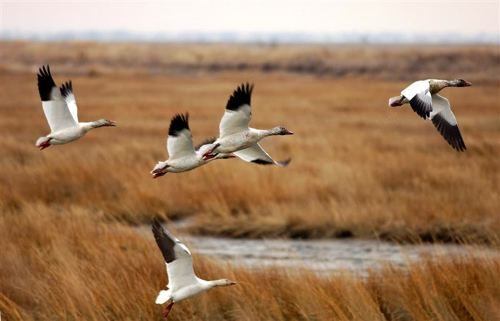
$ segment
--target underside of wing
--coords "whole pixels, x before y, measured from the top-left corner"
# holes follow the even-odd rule
[[[458,125],[456,118],[452,111],[448,100],[441,96],[436,94],[432,96],[435,110],[431,115],[431,120],[436,128],[445,139],[455,150],[460,151],[466,151],[466,146],[464,142],[460,131]]]
[[[61,94],[63,97],[68,107],[71,114],[76,122],[78,122],[78,114],[76,100],[73,90],[72,82],[68,81],[63,84],[60,89]]]
[[[53,132],[72,127],[77,126],[77,123],[70,112],[66,103],[61,94],[60,90],[56,85],[51,75],[49,66],[43,66],[39,71],[37,75],[39,92],[42,103],[43,110],[51,130]]]
[[[436,128],[445,139],[452,147],[458,151],[465,151],[466,147],[464,142],[460,131],[458,125],[450,125],[440,114],[436,114],[432,119],[432,122]]]
[[[196,282],[196,277],[193,270],[191,253],[187,247],[164,228],[162,226],[156,219],[152,226],[152,231],[157,244],[161,251],[167,267],[167,272],[169,280],[168,287],[173,290]]]
[[[419,94],[415,95],[410,101],[410,105],[415,112],[421,117],[424,119],[427,119],[432,111],[432,100],[431,96],[429,92],[425,92],[427,93]]]
[[[233,93],[228,100],[225,112],[221,120],[219,128],[220,130],[220,137],[229,135],[246,130],[248,129],[251,118],[251,97],[253,89],[253,85],[247,84],[241,84]]]
[[[430,92],[430,85],[428,80],[421,80],[413,83],[406,88],[400,94],[405,97],[409,101],[412,108],[421,118],[427,119],[432,111],[432,98]]]
[[[258,143],[250,147],[233,153],[236,156],[245,161],[254,163],[262,165],[275,165],[283,167],[287,166],[290,163],[291,159],[288,159],[284,161],[277,161],[273,160],[270,156]]]
[[[188,122],[189,116],[188,114],[182,115],[177,113],[171,120],[168,133],[167,144],[167,149],[170,159],[180,158],[194,154],[195,152],[193,145],[191,131],[190,131]]]

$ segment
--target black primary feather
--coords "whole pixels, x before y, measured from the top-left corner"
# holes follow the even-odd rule
[[[178,136],[181,131],[185,129],[189,130],[189,125],[188,123],[189,115],[187,112],[185,115],[181,114],[176,114],[171,120],[168,133],[169,136]]]
[[[410,105],[415,112],[421,117],[424,119],[427,119],[432,111],[432,105],[430,101],[425,101],[424,99],[428,100],[428,96],[424,95],[423,96],[415,95],[410,101]]]
[[[163,256],[166,263],[170,263],[176,259],[175,254],[174,247],[176,243],[175,239],[173,239],[167,234],[165,230],[159,222],[159,221],[155,219],[152,224],[152,231],[157,244],[161,251]]]
[[[291,157],[287,159],[282,161],[275,161],[277,162],[267,160],[259,159],[252,160],[251,162],[261,165],[277,165],[283,167],[284,167],[288,166],[291,161]]]
[[[212,144],[216,141],[216,138],[215,137],[211,137],[209,138],[208,138],[202,141],[202,142],[195,146],[195,150],[197,150],[203,146],[203,145]]]
[[[68,81],[64,83],[63,84],[60,89],[61,95],[66,98],[68,96],[73,93],[72,81]]]
[[[41,100],[43,101],[47,101],[51,100],[51,92],[53,87],[57,87],[53,79],[51,74],[49,65],[45,65],[40,68],[39,69],[37,76],[38,82],[38,88]]]
[[[242,84],[238,87],[237,88],[230,97],[227,103],[226,108],[228,110],[236,111],[237,110],[242,106],[246,104],[247,105],[251,105],[251,96],[253,89],[253,84],[245,83],[247,84]]]
[[[251,161],[251,162],[261,165],[273,165],[274,163],[274,162],[266,160],[260,159],[255,159]]]
[[[452,125],[448,123],[445,119],[438,114],[437,114],[432,118],[432,122],[436,128],[445,139],[455,150],[460,151],[465,151],[466,147],[460,132],[458,125]]]

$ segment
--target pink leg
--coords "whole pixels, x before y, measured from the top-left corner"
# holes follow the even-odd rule
[[[211,157],[208,155],[212,154],[212,153],[216,148],[220,146],[220,144],[216,144],[215,146],[205,153],[205,154],[201,157],[205,160],[209,159],[215,157],[213,156]]]
[[[164,318],[167,319],[168,315],[170,312],[174,304],[174,302],[172,302],[168,304],[163,313]]]

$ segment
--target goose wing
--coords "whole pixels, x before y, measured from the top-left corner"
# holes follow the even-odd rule
[[[425,119],[429,117],[432,110],[432,98],[430,92],[430,82],[427,80],[423,80],[421,81],[417,81],[413,83],[402,91],[401,94],[403,96],[409,101],[410,105],[415,112],[421,117]]]
[[[72,116],[77,123],[78,123],[78,111],[77,107],[76,100],[73,90],[72,83],[71,81],[67,81],[61,86],[60,91],[65,101]]]
[[[188,120],[189,116],[188,114],[182,115],[177,113],[171,120],[168,133],[167,144],[167,149],[170,159],[180,158],[194,154],[195,152],[193,145],[191,132],[189,128]]]
[[[277,161],[273,160],[267,152],[257,143],[250,147],[239,151],[234,152],[233,154],[243,160],[249,162],[251,162],[262,165],[276,165],[281,167],[285,167],[290,163],[291,159],[288,159],[284,161]]]
[[[219,130],[220,130],[219,137],[222,137],[247,130],[249,127],[249,123],[251,119],[251,96],[253,89],[253,85],[247,84],[241,84],[233,93],[228,100],[225,111],[220,123]]]
[[[49,66],[47,65],[40,68],[37,75],[39,92],[42,103],[43,110],[51,130],[53,132],[72,127],[76,127],[78,124],[73,117],[65,100],[64,100],[60,90],[56,85],[52,77]]]
[[[455,116],[451,109],[448,99],[437,94],[434,94],[432,98],[434,109],[430,116],[432,122],[436,128],[445,139],[452,147],[458,151],[465,151],[466,147],[459,129],[457,121]]]
[[[168,279],[168,288],[174,291],[185,286],[196,284],[197,279],[193,269],[192,258],[190,251],[185,245],[169,232],[156,220],[152,223],[152,231],[157,244],[162,254],[166,264]]]

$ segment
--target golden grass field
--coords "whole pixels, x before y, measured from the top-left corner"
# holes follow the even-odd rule
[[[160,307],[153,304],[156,293],[166,283],[161,257],[153,241],[136,234],[130,225],[149,223],[153,217],[187,222],[185,230],[192,233],[237,237],[290,237],[313,238],[348,237],[377,238],[403,242],[432,241],[482,243],[498,248],[500,233],[500,72],[498,47],[488,46],[363,47],[359,46],[267,46],[121,44],[0,42],[0,213],[0,311],[6,320],[160,320]],[[223,276],[240,280],[240,286],[219,290],[176,305],[169,318],[178,320],[494,320],[500,316],[499,258],[475,258],[467,254],[456,259],[427,260],[404,271],[389,267],[382,271],[373,271],[366,280],[350,274],[320,278],[305,270],[298,275],[276,270],[253,272],[228,266],[218,267],[204,257],[194,258],[202,277]],[[262,167],[235,160],[219,160],[194,171],[152,179],[149,172],[157,161],[167,157],[164,145],[169,121],[175,113],[188,112],[195,143],[218,133],[218,123],[229,95],[240,82],[255,82],[252,125],[260,129],[282,124],[297,134],[265,140],[262,145],[277,159],[293,158],[289,168]],[[36,86],[36,68],[49,62],[57,84],[72,78],[82,122],[105,117],[117,121],[119,127],[95,130],[77,142],[40,151],[33,145],[37,138],[48,133]],[[464,78],[474,83],[470,88],[448,88],[442,93],[450,99],[468,149],[464,154],[453,151],[429,122],[422,121],[410,108],[390,109],[386,101],[416,78]],[[263,289],[262,283],[274,285]]]
[[[20,213],[4,213],[0,219],[0,243],[2,247],[0,270],[0,309],[5,321],[58,320],[112,321],[119,320],[161,320],[162,308],[153,303],[157,293],[166,284],[163,260],[152,237],[148,239],[121,224],[96,222],[91,210],[75,208],[59,213],[49,206],[38,203],[29,205]],[[348,273],[319,277],[307,271],[290,271],[274,269],[253,272],[214,262],[196,255],[194,248],[194,263],[200,277],[211,278],[227,277],[239,281],[237,286],[212,290],[208,293],[176,304],[169,316],[169,320],[283,320],[302,320],[319,321],[342,320],[376,321],[380,320],[493,321],[500,317],[499,257],[473,257],[469,255],[436,261],[430,258],[404,271],[389,267],[381,271],[374,271],[365,279]]]
[[[477,62],[479,73],[468,75],[444,73],[431,76],[447,78],[463,77],[473,82],[473,87],[445,89],[444,93],[452,103],[468,148],[466,153],[458,153],[451,149],[431,124],[418,118],[410,108],[392,109],[387,106],[388,97],[396,95],[409,81],[403,80],[390,81],[368,75],[339,77],[281,72],[237,71],[182,73],[160,65],[154,74],[140,68],[121,73],[97,72],[101,66],[123,54],[149,65],[148,45],[77,45],[61,44],[56,49],[42,44],[5,43],[5,49],[12,54],[1,62],[17,59],[13,66],[24,63],[24,69],[1,66],[0,128],[1,167],[0,205],[3,211],[19,211],[27,203],[41,203],[60,210],[70,207],[82,207],[111,218],[134,223],[149,222],[152,217],[190,218],[190,231],[198,233],[242,237],[279,236],[308,238],[342,236],[375,237],[405,241],[431,240],[484,242],[498,239],[500,228],[500,123],[499,77],[485,78],[483,63]],[[263,144],[276,159],[293,158],[291,165],[284,169],[251,165],[235,160],[220,160],[194,171],[153,180],[148,173],[157,161],[166,159],[165,138],[170,118],[176,113],[191,112],[190,122],[195,142],[217,134],[219,121],[227,99],[237,85],[245,81],[255,82],[253,126],[263,128],[284,125],[297,135],[267,139]],[[95,130],[80,141],[64,146],[52,147],[41,152],[34,147],[35,140],[49,131],[39,101],[35,80],[36,67],[50,62],[57,83],[72,78],[80,110],[80,120],[92,120],[104,117],[117,121],[120,127]],[[72,72],[67,58],[60,57],[96,56],[85,64],[94,73]],[[470,50],[451,47],[448,54],[468,62]],[[378,48],[366,48],[364,56],[379,57]],[[391,63],[402,65],[402,53],[387,58]],[[172,55],[166,45],[157,50],[166,56],[179,54],[179,46]],[[424,47],[416,56],[429,55],[432,48]],[[480,50],[500,57],[494,47]],[[264,59],[250,55],[249,61]],[[498,63],[488,69],[499,71]],[[207,52],[219,52],[209,45]],[[187,45],[188,53],[195,50]],[[286,48],[271,49],[283,52]],[[370,64],[381,64],[374,59]]]

